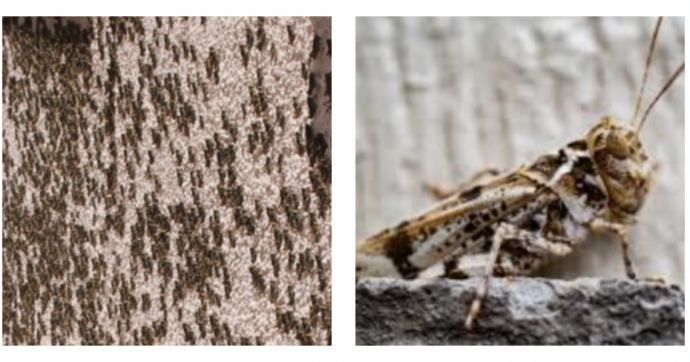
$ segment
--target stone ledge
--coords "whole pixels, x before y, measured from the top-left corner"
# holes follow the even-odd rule
[[[356,288],[356,340],[358,345],[602,345],[684,345],[684,292],[679,287],[648,282],[610,279],[581,279],[569,281],[529,278],[493,279],[480,316],[471,332],[463,328],[467,306],[473,297],[477,279],[464,281],[407,281],[388,279],[373,279],[360,282]]]

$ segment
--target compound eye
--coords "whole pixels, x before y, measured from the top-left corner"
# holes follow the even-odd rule
[[[628,142],[620,135],[616,133],[612,133],[608,135],[607,140],[606,148],[609,153],[613,156],[617,158],[622,159],[630,157],[631,153],[630,147],[628,146]]]

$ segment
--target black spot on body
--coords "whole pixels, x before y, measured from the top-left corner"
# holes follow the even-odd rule
[[[457,264],[457,259],[454,259],[444,262],[444,274],[447,275],[451,272],[455,270],[457,268],[458,262]]]
[[[559,220],[565,219],[566,218],[568,214],[568,210],[563,202],[559,201],[556,201],[551,204],[549,208],[549,214],[555,218]]]
[[[476,231],[477,230],[477,226],[475,223],[469,222],[464,228],[464,232],[467,233],[472,233]]]
[[[423,233],[428,236],[429,235],[433,234],[439,229],[436,227],[431,227],[429,228],[424,230]]]
[[[574,168],[587,174],[595,174],[594,165],[594,164],[590,157],[580,157],[575,161],[574,166]]]
[[[582,140],[577,140],[579,141],[574,141],[568,144],[566,147],[571,149],[581,151],[585,151],[587,150],[587,146],[586,141]]]
[[[495,232],[494,227],[488,226],[487,226],[473,237],[473,240],[479,240],[483,238],[487,240],[491,240]],[[491,246],[491,243],[485,243],[488,248],[489,250]]]
[[[607,196],[600,190],[600,188],[595,185],[585,183],[583,187],[584,192],[587,196],[587,200],[593,202],[597,203],[600,202],[607,200]]]
[[[391,242],[386,245],[385,253],[393,262],[401,276],[406,279],[415,279],[420,269],[415,267],[410,263],[408,258],[414,252],[411,246],[412,240],[409,236],[403,234],[398,236],[391,240]]]
[[[459,269],[457,269],[457,261],[453,260],[448,262],[444,264],[444,275],[446,278],[459,280],[464,279],[468,279],[469,275]]]
[[[401,230],[408,226],[411,223],[408,221],[404,221],[395,227],[396,230]]]
[[[502,264],[498,263],[497,263],[494,268],[493,271],[493,276],[496,277],[504,277],[509,275],[509,274]]]
[[[459,198],[464,201],[471,201],[481,196],[482,192],[482,186],[476,186],[460,194]]]
[[[514,257],[519,260],[526,260],[531,258],[532,254],[528,251],[521,247],[516,245],[517,244],[503,244],[501,251],[506,253]]]
[[[558,155],[557,162],[559,166],[565,164],[567,161],[567,156],[564,150],[562,149],[560,149]]]
[[[540,224],[533,218],[529,218],[529,219],[525,221],[522,225],[523,228],[528,231],[538,231],[540,228]]]

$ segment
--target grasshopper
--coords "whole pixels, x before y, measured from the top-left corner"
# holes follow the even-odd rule
[[[605,232],[613,234],[619,242],[627,276],[632,279],[637,278],[628,252],[627,228],[636,222],[635,217],[643,205],[659,164],[647,156],[640,141],[639,135],[652,109],[684,71],[684,61],[671,76],[639,118],[649,69],[663,18],[659,17],[651,37],[642,80],[631,122],[623,123],[611,117],[603,117],[582,138],[574,140],[554,153],[544,155],[512,172],[500,173],[493,169],[484,169],[455,192],[442,195],[446,198],[429,210],[356,244],[356,279],[372,277],[392,277],[408,279],[444,277],[458,279],[481,277],[466,317],[465,328],[470,329],[478,315],[492,276],[506,277],[530,274],[546,263],[569,254],[585,240],[589,232]]]

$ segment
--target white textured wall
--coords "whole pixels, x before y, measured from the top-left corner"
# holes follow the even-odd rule
[[[604,114],[626,120],[630,118],[642,71],[654,18],[408,18],[357,18],[357,237],[362,238],[427,207],[434,201],[424,190],[425,181],[455,186],[484,165],[511,168],[532,160],[542,153],[552,151],[581,136]],[[631,230],[633,261],[640,275],[659,277],[684,285],[684,75],[657,107],[643,131],[643,142],[648,153],[661,162],[662,170],[636,225]],[[551,276],[624,276],[618,245],[609,238],[593,238],[589,244],[548,271]],[[649,93],[656,92],[665,80],[684,59],[684,18],[665,19],[650,76]]]

